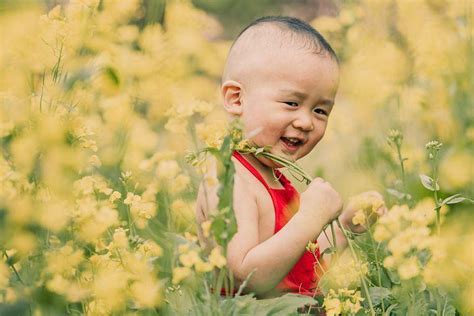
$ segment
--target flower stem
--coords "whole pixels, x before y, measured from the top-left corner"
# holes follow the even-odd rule
[[[335,221],[343,233],[343,234],[346,239],[352,254],[354,258],[358,263],[360,261],[359,260],[352,243],[345,230],[342,226],[338,218]],[[372,316],[376,315],[373,305],[364,276],[361,275],[361,282],[363,286],[369,305],[371,313]]]
[[[17,278],[22,285],[25,285],[16,268],[15,268],[13,263],[8,263],[10,266],[14,272],[17,277]],[[3,253],[7,260],[7,263],[9,259],[9,257],[6,251],[4,249]]]

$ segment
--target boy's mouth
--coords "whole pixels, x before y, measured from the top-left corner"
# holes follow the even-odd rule
[[[298,149],[303,143],[303,141],[297,138],[289,137],[281,137],[282,142],[286,145],[286,148],[290,151],[294,151]]]

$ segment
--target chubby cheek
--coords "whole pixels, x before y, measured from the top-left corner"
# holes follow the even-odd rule
[[[325,132],[325,126],[320,128],[315,129],[314,133],[311,137],[307,144],[306,144],[304,149],[305,155],[312,151],[314,148],[324,136]]]

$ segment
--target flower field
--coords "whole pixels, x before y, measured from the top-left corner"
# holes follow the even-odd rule
[[[298,189],[305,190],[304,178],[324,177],[347,201],[359,209],[352,221],[369,229],[360,235],[343,229],[349,247],[343,251],[331,247],[322,256],[331,256],[331,264],[320,268],[319,294],[314,298],[288,294],[279,298],[261,300],[245,290],[245,284],[232,296],[233,278],[226,265],[225,248],[236,229],[232,208],[233,166],[229,161],[232,150],[252,150],[257,154],[265,154],[264,148],[248,148],[237,126],[230,127],[220,105],[219,85],[224,63],[231,42],[219,36],[222,27],[216,19],[187,0],[150,1],[74,0],[46,11],[42,6],[19,5],[0,14],[0,315],[295,315],[299,314],[356,315],[474,315],[474,213],[474,3],[470,0],[371,0],[339,1],[337,16],[321,16],[310,22],[327,38],[340,58],[342,75],[336,103],[325,138],[298,166],[290,162],[285,172]],[[205,249],[199,245],[194,210],[199,182],[220,187],[218,211],[201,226],[204,236],[216,240],[215,247]],[[365,190],[378,190],[385,200],[357,195]],[[374,222],[376,208],[385,203],[389,211]],[[217,175],[210,176],[210,155],[217,161]],[[309,243],[307,251],[314,252],[317,245]]]

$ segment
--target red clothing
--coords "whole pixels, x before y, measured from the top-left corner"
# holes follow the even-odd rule
[[[270,194],[274,207],[275,221],[274,234],[278,232],[291,218],[299,210],[299,193],[292,185],[290,181],[276,169],[275,174],[284,188],[280,189],[270,188],[259,172],[238,152],[234,152],[233,156],[243,164],[264,186]],[[283,291],[297,293],[305,295],[313,296],[318,281],[316,277],[315,269],[317,269],[317,262],[315,256],[306,250],[290,271],[280,283],[277,288]],[[319,248],[314,252],[319,261],[320,258]],[[282,247],[287,247],[292,245],[282,245]]]

